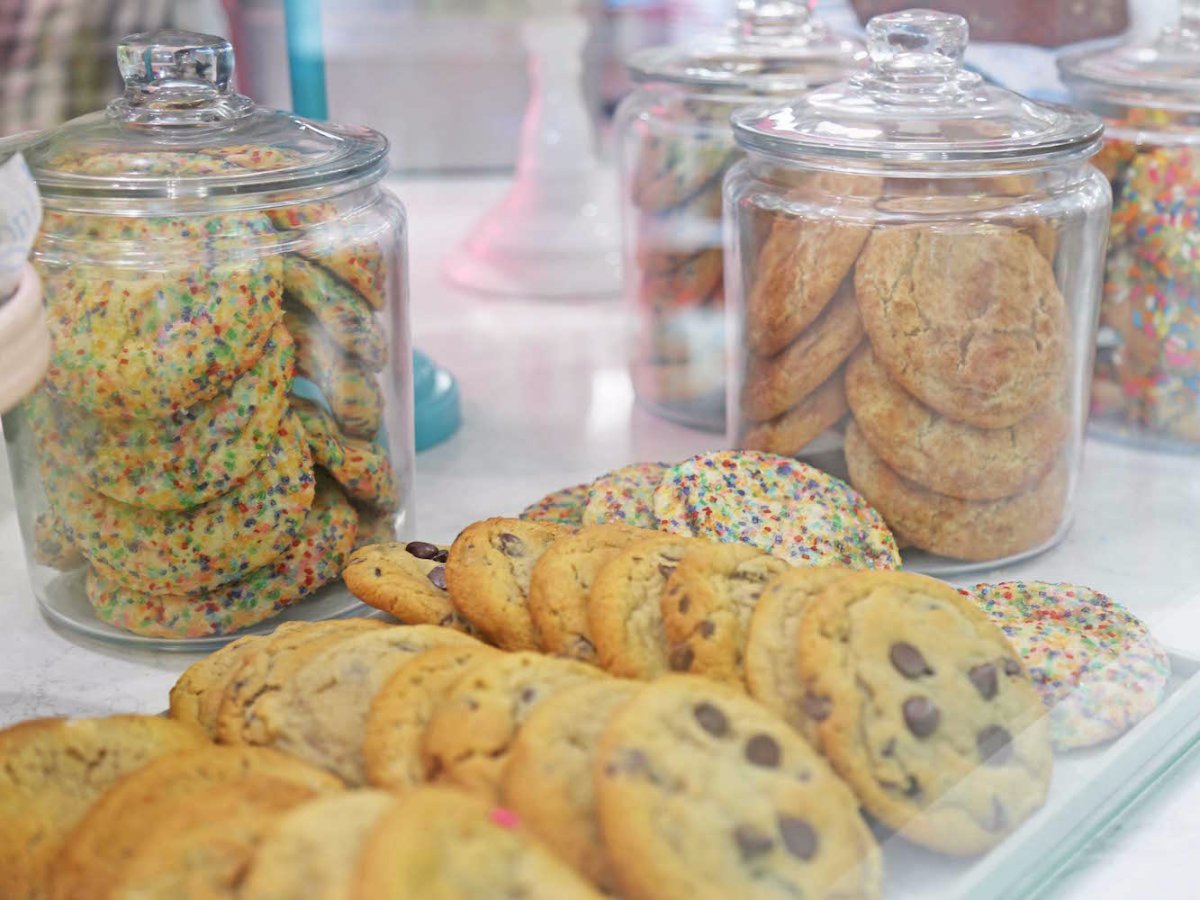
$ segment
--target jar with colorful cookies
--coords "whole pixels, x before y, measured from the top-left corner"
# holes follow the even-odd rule
[[[638,401],[651,411],[691,426],[720,432],[725,424],[724,260],[721,219],[721,184],[726,171],[740,156],[728,119],[739,107],[826,84],[861,66],[866,55],[859,42],[835,35],[811,15],[812,0],[763,1],[740,0],[737,21],[726,33],[689,45],[655,48],[635,54],[628,63],[637,87],[622,103],[617,116],[625,256],[625,292],[636,319],[636,333],[631,350],[631,374]]]
[[[103,110],[18,142],[40,187],[45,213],[32,261],[42,279],[52,358],[43,387],[3,419],[22,530],[37,598],[49,619],[99,639],[193,650],[273,618],[328,618],[356,605],[340,585],[342,564],[356,544],[388,539],[405,530],[412,483],[411,355],[405,292],[403,209],[379,184],[386,168],[387,141],[372,130],[312,122],[255,105],[232,90],[233,50],[221,37],[169,31],[128,37],[117,52],[126,92]]]
[[[968,36],[966,20],[954,15],[913,10],[874,18],[867,27],[871,70],[801,96],[786,106],[735,113],[734,131],[748,158],[731,168],[725,186],[731,354],[728,428],[738,447],[807,458],[847,478],[881,512],[900,540],[912,568],[950,572],[1033,554],[1064,536],[1080,461],[1110,198],[1108,183],[1090,161],[1099,147],[1103,123],[1088,112],[1034,102],[984,82],[960,64]]]
[[[1159,448],[1200,451],[1200,0],[1182,0],[1180,20],[1150,41],[1077,52],[1060,60],[1061,75],[1081,104],[1105,118],[1106,143],[1096,162],[1112,184],[1114,200],[1091,401],[1091,427],[1097,434]]]

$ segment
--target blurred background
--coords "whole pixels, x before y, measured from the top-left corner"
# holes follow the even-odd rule
[[[504,13],[523,4],[494,0],[320,0],[329,116],[340,122],[369,124],[392,139],[394,171],[421,173],[504,170],[514,165],[521,118],[527,99],[526,61],[515,18]],[[99,108],[120,90],[113,50],[123,34],[169,26],[228,35],[236,45],[240,91],[271,107],[291,108],[282,0],[0,0],[0,132],[7,134],[48,127],[73,116]],[[1178,0],[935,0],[921,4],[900,0],[816,0],[817,11],[835,28],[854,32],[869,15],[919,4],[968,15],[974,39],[968,61],[989,76],[1027,94],[1053,98],[1061,91],[1052,61],[1058,49],[1082,40],[1100,40],[1130,31],[1149,34],[1178,15]],[[584,0],[582,5],[593,26],[585,52],[584,89],[603,152],[613,109],[630,86],[621,60],[637,48],[681,41],[718,27],[732,15],[736,0]]]

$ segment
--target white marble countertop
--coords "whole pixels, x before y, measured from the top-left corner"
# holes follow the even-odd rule
[[[629,460],[679,458],[720,444],[720,440],[665,423],[636,408],[624,365],[625,329],[620,303],[548,303],[476,298],[448,287],[439,276],[440,263],[478,215],[500,196],[505,185],[498,180],[400,182],[394,187],[409,208],[413,331],[417,346],[454,371],[463,391],[464,427],[451,441],[419,456],[416,507],[418,531],[429,540],[448,540],[467,522],[489,515],[511,514],[549,490],[583,481]],[[1156,455],[1090,440],[1075,524],[1063,544],[1041,557],[1004,570],[1003,576],[1086,582],[1124,600],[1171,646],[1200,655],[1200,457]],[[6,461],[0,452],[0,708],[0,725],[32,716],[102,714],[115,711],[157,712],[165,707],[168,688],[194,655],[125,652],[59,635],[38,614],[21,552]],[[1106,837],[1095,842],[1053,889],[1058,897],[1194,896],[1188,864],[1200,839],[1200,754],[1194,755]]]

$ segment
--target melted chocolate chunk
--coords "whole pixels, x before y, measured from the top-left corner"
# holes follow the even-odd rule
[[[890,738],[885,743],[881,749],[881,755],[886,758],[890,758],[894,755],[896,747],[896,742],[894,738]]]
[[[968,677],[983,698],[987,700],[994,698],[998,690],[998,674],[994,665],[990,663],[984,663],[969,669]]]
[[[414,541],[407,544],[405,548],[409,554],[419,559],[432,559],[439,553],[439,549],[436,545],[426,542],[418,541]]]
[[[716,625],[710,620],[706,619],[699,624],[698,629],[701,636],[705,638],[710,638],[716,632]]]
[[[928,665],[920,651],[913,645],[903,642],[897,642],[891,646],[889,656],[892,664],[905,678],[913,679],[934,673]]]
[[[441,550],[433,557],[433,561],[440,563],[446,563],[448,560],[448,550]]]
[[[753,826],[744,824],[738,826],[734,831],[734,838],[743,861],[747,861],[770,851],[774,845],[773,839]]]
[[[690,607],[690,597],[687,595],[683,595],[678,602],[678,610],[680,614],[686,615]]]
[[[1007,675],[1012,676],[1018,676],[1022,674],[1022,669],[1020,665],[1017,661],[1007,657],[1004,661],[1004,670]]]
[[[745,752],[746,759],[753,764],[767,768],[776,768],[780,765],[781,755],[781,749],[777,741],[768,734],[757,734],[750,738],[746,745]]]
[[[806,693],[803,702],[803,710],[805,715],[815,721],[824,721],[830,714],[832,705],[830,699],[819,697],[813,694]]]
[[[381,578],[383,573],[379,566],[374,569],[374,574],[376,578]]]
[[[520,700],[525,703],[530,703],[537,697],[537,691],[531,686],[523,689],[520,694]]]
[[[904,790],[904,794],[909,797],[916,797],[920,796],[922,792],[922,788],[918,780],[915,776],[910,775]]]
[[[442,590],[446,590],[445,567],[440,565],[430,570],[426,578],[436,587]]]
[[[498,536],[499,549],[505,555],[511,557],[515,557],[524,553],[525,549],[524,543],[518,536],[505,532]]]
[[[977,748],[985,763],[991,765],[1003,765],[1012,759],[1011,735],[1003,726],[993,725],[985,728],[978,733],[976,738]]]
[[[704,702],[696,705],[693,710],[693,715],[700,726],[708,733],[716,737],[723,737],[729,732],[729,725],[727,717],[717,706],[710,703]]]
[[[694,661],[694,650],[687,644],[678,645],[671,649],[668,658],[668,664],[673,671],[688,671]]]
[[[787,816],[780,816],[778,820],[778,826],[784,845],[791,854],[799,859],[806,861],[811,860],[816,853],[818,841],[816,833],[810,824],[803,819]]]
[[[940,712],[934,703],[925,696],[914,696],[904,701],[902,709],[905,722],[910,732],[919,738],[926,738],[935,731],[939,723],[940,717]]]
[[[659,564],[658,569],[661,576],[665,579],[669,578],[673,574],[676,569],[676,565],[666,564]]]

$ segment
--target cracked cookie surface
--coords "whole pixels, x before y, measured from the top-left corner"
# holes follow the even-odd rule
[[[855,267],[855,291],[864,326],[879,360],[893,378],[915,396],[944,415],[983,428],[1002,428],[1016,423],[1057,396],[1068,353],[1067,310],[1050,265],[1028,236],[1006,226],[944,226],[898,226],[879,228],[871,235]]]
[[[649,684],[618,711],[603,734],[593,772],[604,839],[625,896],[633,900],[686,896],[703,900],[738,897],[880,897],[881,859],[873,837],[859,814],[856,799],[815,750],[776,715],[733,688],[702,678],[673,674]]]
[[[1069,418],[1057,404],[1048,405],[1008,427],[986,430],[949,419],[917,400],[892,380],[869,347],[862,348],[847,365],[846,392],[857,424],[872,447],[896,473],[934,491],[964,500],[997,500],[1021,492],[1047,473],[1068,436]]]
[[[974,854],[995,846],[1043,804],[1048,788],[1052,763],[1045,712],[1028,673],[1002,632],[970,601],[948,585],[925,576],[903,573],[857,573],[830,586],[812,602],[799,627],[799,671],[805,692],[804,711],[820,748],[874,818],[918,844],[950,854]]]

